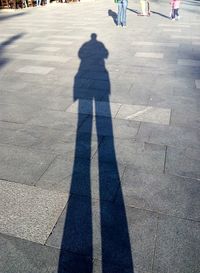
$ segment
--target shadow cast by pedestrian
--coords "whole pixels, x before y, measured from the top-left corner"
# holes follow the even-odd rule
[[[74,80],[74,88],[73,93],[74,101],[78,106],[78,117],[73,168],[70,192],[70,198],[67,207],[60,254],[58,273],[92,273],[94,265],[93,262],[95,258],[101,261],[101,273],[114,273],[119,272],[134,273],[131,246],[129,235],[126,213],[121,186],[120,175],[118,167],[115,149],[112,121],[112,115],[109,101],[109,97],[111,92],[109,74],[105,66],[105,59],[107,59],[109,54],[103,43],[97,40],[97,35],[93,33],[90,40],[81,46],[78,55],[81,62],[77,73]],[[94,81],[93,83],[102,82],[98,87],[85,90],[80,87],[83,79]],[[93,124],[96,128],[97,150],[93,159],[92,157],[92,145],[95,134],[93,134]],[[81,129],[84,125],[85,129],[84,146],[83,144],[83,133]],[[83,112],[89,114],[83,124]],[[80,150],[83,149],[84,159],[80,157]],[[92,168],[93,162],[96,162],[97,170]],[[93,231],[99,226],[99,234]],[[102,137],[106,131],[107,138]],[[117,205],[114,201],[117,195]],[[102,117],[106,112],[106,116]]]
[[[159,12],[153,11],[151,9],[151,13],[157,15],[161,16],[162,17],[167,19],[171,19],[172,18],[168,16]]]
[[[140,14],[140,12],[136,10],[128,8],[127,9],[127,10],[132,12],[136,14]]]
[[[18,17],[23,16],[27,14],[27,12],[20,12],[22,13],[12,14],[7,15],[3,14],[0,14],[0,21],[11,19],[15,17]]]
[[[108,16],[112,17],[114,23],[117,25],[117,13],[113,11],[110,9],[108,11]]]
[[[6,48],[13,44],[16,41],[21,38],[25,35],[25,33],[22,33],[12,36],[6,40],[1,43],[0,44],[0,68],[5,65],[9,62],[9,58],[7,58],[3,57],[4,51],[5,53]]]

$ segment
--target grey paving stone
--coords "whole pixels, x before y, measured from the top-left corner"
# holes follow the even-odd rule
[[[92,128],[92,132],[95,133],[100,136],[109,136],[119,138],[125,138],[129,139],[135,137],[138,131],[140,123],[139,122],[113,119],[101,117],[95,117],[97,118],[93,118],[93,120],[92,125],[90,121],[91,120],[85,120],[78,131],[85,133],[90,133]]]
[[[200,65],[200,61],[199,60],[187,59],[178,59],[177,64],[179,65],[190,66],[199,67]]]
[[[179,111],[181,110],[186,112],[191,110],[192,109],[194,111],[198,111],[199,109],[199,103],[196,97],[194,98],[191,97],[193,96],[188,97],[182,96],[168,96],[156,94],[151,94],[149,101],[149,105],[152,106],[156,107],[171,108],[173,113],[173,110],[177,110]]]
[[[66,132],[66,130],[73,132],[77,130],[78,117],[76,114],[63,112],[46,110],[47,111],[41,111],[31,119],[28,121],[27,125],[30,126],[42,126],[52,128],[56,130],[62,130]],[[86,115],[79,115],[80,123],[81,124],[87,117]]]
[[[139,143],[129,140],[116,139],[114,149],[113,146],[113,142],[112,138],[105,137],[100,147],[99,152],[100,156],[100,160],[106,162],[113,162],[117,161],[119,163],[131,165],[134,168],[144,169],[154,171],[152,170],[156,170],[161,172],[163,171],[165,152],[165,147],[163,146],[156,145],[145,143]]]
[[[185,148],[180,149],[168,147],[167,151],[166,164],[166,173],[169,173],[181,176],[192,178],[200,179],[200,164],[199,153],[199,149]]]
[[[57,220],[66,204],[68,200],[68,196],[62,193],[52,192],[46,190],[42,190],[35,187],[13,183],[13,182],[4,181],[0,181],[1,211],[0,232],[24,239],[44,244],[46,240],[51,232]]]
[[[12,104],[19,105],[24,105],[28,106],[29,104],[32,108],[36,106],[35,105],[39,108],[43,109],[58,110],[63,111],[73,103],[73,99],[71,97],[63,96],[55,96],[48,94],[37,94],[38,91],[31,93],[33,92],[25,92],[15,93],[7,91],[8,92],[1,92],[0,95],[0,99],[2,104],[9,104],[12,100]],[[38,74],[36,73],[32,72],[34,73],[32,74]]]
[[[149,46],[158,47],[156,46],[161,47],[168,47],[177,48],[179,47],[179,43],[174,43],[170,42],[170,43],[165,42],[167,43],[158,42],[142,41],[135,41],[131,44],[134,46]],[[165,29],[162,30],[165,31]]]
[[[29,106],[25,105],[7,104],[0,104],[1,113],[0,118],[1,121],[11,122],[18,123],[24,123],[28,121],[30,119],[34,117],[39,108],[37,105]]]
[[[77,270],[81,273],[87,273],[91,272],[92,261],[86,257],[81,256],[67,252],[63,253],[62,257],[60,257],[60,251],[54,248],[50,248],[39,244],[1,234],[0,236],[1,256],[0,272],[7,273],[17,273],[15,272],[24,273],[62,273],[66,272],[69,273],[73,273]]]
[[[35,186],[46,189],[50,189],[63,192],[71,193],[84,196],[92,197],[96,199],[100,199],[99,189],[101,185],[101,194],[104,200],[113,201],[120,184],[120,180],[124,172],[125,166],[121,165],[115,166],[114,164],[104,163],[100,163],[100,167],[101,171],[98,170],[98,161],[95,162],[88,159],[83,159],[78,157],[76,158],[71,158],[64,160],[61,158],[56,158],[48,169],[40,179]]]
[[[137,52],[135,55],[135,57],[146,58],[152,58],[159,59],[163,59],[163,54],[161,53],[145,52]]]
[[[156,123],[161,124],[169,124],[170,116],[170,109],[159,108],[155,107],[139,105],[122,105],[119,110],[117,114],[116,118],[131,120],[139,121]]]
[[[200,80],[195,80],[195,84],[197,89],[200,89]]]
[[[200,144],[200,133],[198,129],[195,129],[191,130],[190,128],[184,127],[179,127],[164,125],[151,124],[145,123],[141,123],[136,139],[139,142],[148,142],[156,144],[163,145],[178,147],[183,147],[181,148],[189,147],[198,148]]]
[[[199,245],[200,245],[199,231],[200,227],[198,222],[190,221],[169,217],[162,216],[159,220],[158,225],[157,240],[155,254],[153,272],[157,273],[159,272],[168,273],[166,272],[187,273],[198,273],[200,269],[199,265],[200,265],[199,253],[200,251]]]
[[[69,56],[68,58],[64,58],[60,56],[45,55],[33,54],[23,54],[17,53],[19,54],[15,53],[16,54],[12,53],[14,54],[10,54],[10,57],[15,59],[26,60],[39,61],[43,61],[59,63],[65,63],[69,61],[70,60]]]
[[[186,114],[183,109],[179,110],[176,110],[176,109],[172,111],[170,123],[173,127],[174,126],[180,127],[181,126],[189,128],[194,128],[199,129],[200,118],[199,111],[193,111],[193,109],[188,110]]]
[[[139,171],[130,167],[125,170],[123,178],[122,185],[122,189],[126,205],[135,207],[140,208],[144,208],[153,211],[175,216],[194,220],[199,221],[200,215],[198,208],[200,204],[199,198],[198,198],[200,191],[200,185],[198,180],[188,179],[170,175],[162,174],[150,173],[152,172]],[[115,198],[117,203],[120,199],[120,192],[119,197]]]
[[[45,75],[54,70],[56,68],[52,67],[36,66],[26,66],[24,67],[20,68],[22,69],[17,70],[17,72],[22,73],[27,73],[34,74]]]
[[[115,206],[110,203],[105,202],[101,202],[101,209],[99,213],[98,202],[92,202],[93,212],[93,248],[94,258],[102,259],[100,258],[103,257],[103,264],[114,264],[117,268],[121,267],[126,268],[131,268],[133,273],[133,261],[134,263],[135,272],[148,272],[151,270],[156,229],[157,222],[157,218],[155,214],[132,208],[126,208],[126,217],[123,205]],[[79,253],[87,255],[90,254],[91,244],[91,219],[90,210],[91,202],[82,198],[74,197],[69,201],[68,212],[64,211],[51,235],[47,241],[47,245],[60,248],[61,243],[62,241],[62,249],[70,250],[74,253]],[[100,215],[101,217],[101,227],[98,217]],[[101,229],[101,235],[95,231]],[[101,255],[101,244],[103,253]],[[62,238],[63,230],[64,228],[64,235]],[[132,249],[132,253],[130,250],[130,245]],[[128,231],[127,228],[127,222],[128,220]],[[76,233],[72,232],[76,229]],[[81,214],[79,213],[81,207]]]
[[[60,50],[62,48],[58,47],[46,47],[42,46],[44,47],[38,47],[33,50],[36,51],[40,51],[51,52],[55,52]]]
[[[95,103],[95,115],[100,116],[106,116],[110,117],[111,116],[115,117],[121,105],[120,103],[111,103],[98,101],[98,102]],[[77,101],[69,107],[68,107],[66,111],[68,112],[75,113],[86,114],[93,115],[92,109],[94,102],[90,100],[81,100],[80,106],[78,102],[79,101]]]
[[[27,149],[20,147],[13,146],[3,144],[5,145],[0,145],[1,150],[0,157],[0,179],[8,180],[31,185],[37,181],[47,168],[54,158],[55,156],[48,153],[41,152]]]

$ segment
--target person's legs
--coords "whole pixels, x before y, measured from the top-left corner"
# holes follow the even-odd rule
[[[118,4],[118,18],[117,22],[118,26],[122,23],[122,8],[123,6],[121,2],[119,3]]]
[[[126,26],[126,14],[128,3],[129,2],[125,1],[123,3],[122,18],[122,22],[123,26]]]
[[[178,19],[179,19],[179,9],[178,8],[174,10],[175,14],[174,17]]]
[[[172,8],[171,15],[171,19],[174,20],[175,18],[175,10],[176,9]]]

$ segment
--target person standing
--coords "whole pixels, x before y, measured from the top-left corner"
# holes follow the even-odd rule
[[[118,26],[126,27],[126,13],[128,5],[128,0],[117,0],[118,6],[118,10],[117,25]]]

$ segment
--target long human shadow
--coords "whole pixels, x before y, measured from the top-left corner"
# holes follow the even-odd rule
[[[128,8],[127,9],[127,10],[137,14],[140,14],[140,12],[134,9]]]
[[[154,14],[155,14],[167,19],[170,19],[170,17],[166,15],[159,12],[153,11],[151,9],[151,13]]]
[[[78,104],[78,117],[74,161],[70,192],[71,196],[67,207],[59,260],[58,273],[89,273],[93,272],[93,259],[98,258],[101,262],[102,273],[114,273],[119,272],[134,273],[131,248],[126,214],[120,181],[120,176],[115,151],[113,131],[109,98],[111,92],[109,74],[105,66],[105,59],[107,59],[109,54],[103,43],[97,40],[97,35],[93,33],[90,40],[82,45],[79,51],[78,55],[81,61],[79,69],[74,80],[74,88],[73,93],[74,99]],[[97,158],[93,161],[97,162],[99,175],[95,178],[91,170],[92,134],[92,129],[94,122],[96,125],[98,154]],[[95,222],[97,210],[95,208],[95,203],[99,204],[99,220],[100,240],[98,240],[94,231],[93,227],[98,224]],[[95,79],[96,88],[84,89],[80,88],[83,79],[91,80]],[[99,192],[99,196],[95,196],[96,202],[92,199],[94,191],[94,185],[93,183],[96,178],[98,181],[98,186],[95,193]],[[101,146],[102,140],[102,136],[105,131],[109,135],[107,144]],[[83,133],[79,129],[81,125],[85,126],[86,130],[83,146]],[[83,125],[82,112],[88,113],[88,117]],[[80,150],[82,149],[86,159],[80,158]],[[117,193],[117,205],[113,203]],[[109,158],[105,158],[105,152],[109,154]],[[101,113],[107,117],[98,116]],[[94,252],[101,254],[94,255]],[[94,242],[96,243],[95,249]]]
[[[4,58],[3,55],[4,52],[8,46],[12,44],[17,40],[21,38],[26,34],[24,33],[19,33],[21,34],[17,34],[10,37],[6,40],[4,42],[0,43],[0,68],[9,62],[9,58]]]
[[[11,19],[14,17],[18,17],[23,16],[27,14],[27,12],[23,12],[23,13],[12,14],[6,15],[4,14],[0,15],[0,21]]]

